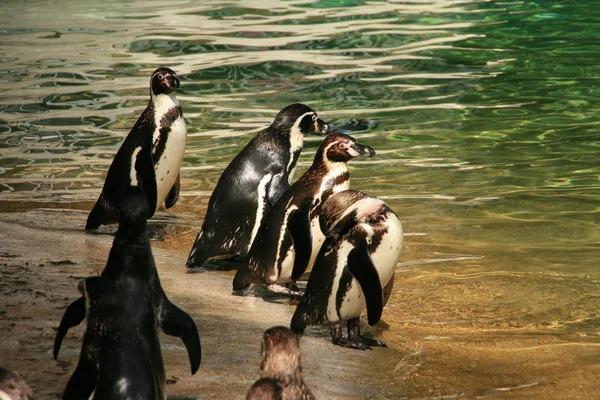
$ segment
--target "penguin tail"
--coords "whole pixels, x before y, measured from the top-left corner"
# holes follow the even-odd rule
[[[252,272],[248,269],[247,265],[243,264],[238,270],[234,278],[233,283],[233,291],[240,291],[244,290],[249,287],[252,282]]]
[[[117,218],[112,218],[109,212],[104,204],[105,202],[101,196],[88,216],[85,229],[87,231],[97,229],[101,225],[117,221]]]
[[[290,328],[294,333],[300,336],[303,335],[305,329],[309,322],[308,320],[310,314],[308,308],[308,306],[303,300],[297,307],[291,321]]]
[[[188,257],[186,264],[187,269],[191,269],[201,267],[207,260],[206,252],[205,252],[200,249],[200,245],[196,242],[192,248]]]

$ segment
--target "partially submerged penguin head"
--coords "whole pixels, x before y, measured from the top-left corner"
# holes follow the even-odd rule
[[[130,186],[124,190],[121,205],[120,213],[118,234],[128,237],[138,236],[146,232],[149,207],[147,196],[143,189],[137,186]]]
[[[261,378],[260,380],[256,381],[249,391],[247,395],[246,400],[274,400],[282,398],[282,389],[274,379],[270,378]]]
[[[299,337],[287,327],[277,326],[266,330],[263,336],[262,349],[263,359],[261,365],[261,377],[266,378],[275,378],[285,376],[292,376],[301,372],[299,344]]]
[[[5,400],[29,400],[35,398],[32,390],[26,382],[14,373],[4,368],[0,367],[0,399]]]
[[[356,139],[351,136],[341,133],[334,133],[327,136],[320,146],[315,157],[315,161],[322,159],[326,164],[329,162],[347,162],[353,158],[361,156],[371,157],[375,155],[375,150],[368,146],[359,144]]]
[[[318,117],[317,113],[309,107],[303,104],[298,103],[294,103],[282,109],[277,115],[271,126],[273,128],[278,132],[285,134],[290,134],[294,130],[298,130],[303,134],[326,134],[330,129],[328,124]]]
[[[150,82],[151,92],[151,96],[157,96],[161,94],[165,94],[167,95],[171,93],[176,89],[180,87],[180,81],[176,73],[172,70],[168,68],[157,68],[152,75]]]

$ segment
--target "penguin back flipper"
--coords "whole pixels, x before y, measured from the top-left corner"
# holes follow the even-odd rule
[[[135,164],[135,168],[139,182],[137,186],[141,186],[146,194],[148,202],[148,218],[151,218],[154,214],[157,208],[157,199],[158,193],[155,170],[151,150],[151,146],[146,145],[148,148],[143,148],[138,155]]]
[[[89,399],[96,387],[97,377],[98,379],[97,355],[91,351],[94,347],[84,337],[84,342],[82,348],[79,361],[75,370],[68,382],[63,395],[63,400],[72,400]]]
[[[369,325],[374,325],[380,320],[383,308],[383,291],[378,273],[371,258],[367,244],[364,238],[360,238],[355,246],[348,255],[348,259],[347,266],[348,270],[359,283],[365,297]]]
[[[175,205],[178,200],[180,191],[180,174],[178,174],[178,175],[173,186],[169,192],[165,200],[165,207],[168,209]]]
[[[55,339],[53,353],[54,359],[57,359],[58,354],[64,337],[70,328],[79,325],[84,320],[86,315],[85,303],[85,299],[83,296],[78,299],[69,305],[62,318]]]
[[[160,327],[165,334],[172,336],[179,337],[183,342],[187,350],[191,366],[191,372],[193,376],[196,373],[201,363],[201,343],[196,325],[192,318],[186,313],[170,302],[165,294],[160,305],[160,311],[158,317]]]
[[[307,268],[311,257],[312,249],[312,239],[310,219],[309,216],[311,207],[305,206],[299,210],[292,214],[288,220],[287,227],[293,242],[295,254],[294,263],[291,279],[295,281],[300,278]]]

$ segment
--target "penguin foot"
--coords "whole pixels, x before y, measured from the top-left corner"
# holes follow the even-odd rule
[[[267,286],[267,289],[273,293],[282,294],[296,298],[302,298],[304,293],[300,291],[295,284],[291,287],[285,286],[278,284],[272,284]],[[297,290],[294,290],[294,286],[295,288]]]
[[[346,338],[335,338],[337,339],[333,339],[333,344],[343,347],[361,350],[372,350],[372,348],[367,344],[362,341],[353,341]]]
[[[377,347],[381,347],[385,348],[389,347],[382,341],[380,341],[375,339],[363,337],[361,337],[363,343],[369,346]]]

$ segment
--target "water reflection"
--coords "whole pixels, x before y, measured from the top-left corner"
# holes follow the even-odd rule
[[[523,327],[598,341],[593,327],[598,289],[599,193],[597,84],[597,6],[571,0],[557,4],[514,1],[281,1],[78,2],[4,1],[0,6],[0,205],[6,211],[25,201],[89,209],[100,191],[109,162],[148,100],[148,76],[159,64],[173,67],[182,79],[181,101],[190,132],[182,179],[181,205],[171,214],[158,214],[194,230],[222,170],[253,134],[270,122],[278,110],[292,102],[306,102],[335,126],[369,120],[368,129],[352,132],[379,152],[376,159],[351,163],[352,186],[384,198],[404,220],[407,246],[399,272],[405,284],[389,305],[389,323],[421,330],[419,323],[457,327],[470,324],[480,329]],[[308,168],[320,139],[307,137],[299,168]],[[506,388],[528,388],[529,381],[504,386],[488,381],[478,393],[492,396]],[[441,329],[423,334],[456,339],[456,331]],[[402,329],[392,329],[385,334],[402,341]],[[463,393],[458,385],[440,394]]]

